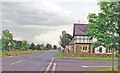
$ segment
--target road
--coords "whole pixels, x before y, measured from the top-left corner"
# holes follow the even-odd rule
[[[51,71],[51,73],[55,73],[53,72],[56,71],[89,71],[98,70],[102,69],[111,68],[112,62],[110,61],[103,61],[87,60],[83,60],[71,59],[55,58],[53,57],[59,52],[57,51],[50,51],[48,52],[44,52],[31,54],[25,55],[16,56],[12,56],[4,58],[2,58],[2,67],[1,66],[0,68],[2,68],[2,70],[5,71],[44,71],[44,73],[50,73],[49,71]],[[115,62],[115,68],[118,63],[116,62]],[[14,72],[10,72],[12,73]]]

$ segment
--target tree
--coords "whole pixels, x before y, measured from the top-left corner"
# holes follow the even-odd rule
[[[72,38],[73,37],[69,34],[65,32],[67,31],[62,31],[62,35],[60,35],[60,40],[59,44],[64,48],[65,48],[65,46],[69,44],[71,42]]]
[[[44,44],[41,44],[40,47],[41,50],[44,50],[45,48]]]
[[[38,50],[42,50],[39,48],[41,47],[40,44],[38,44],[34,47]]]
[[[23,42],[22,40],[22,46],[21,50],[25,50],[29,49],[29,45],[28,41],[24,40]],[[33,44],[32,43],[32,45],[33,45]]]
[[[48,43],[47,42],[46,49],[47,50],[52,49],[52,46]]]
[[[57,49],[57,46],[55,45],[54,44],[53,49]]]
[[[13,40],[13,36],[12,33],[9,32],[9,30],[3,30],[2,35],[2,39],[5,39],[11,41]]]
[[[33,43],[32,42],[29,48],[30,49],[35,50],[35,44]]]
[[[5,50],[10,51],[9,48],[8,43],[11,42],[12,46],[10,46],[11,50],[14,49],[15,49],[15,45],[16,45],[13,41],[13,37],[12,33],[9,32],[9,30],[3,30],[2,33],[2,50]]]
[[[89,14],[88,19],[89,19],[89,23],[88,28],[89,26],[88,32],[85,33],[91,37],[93,37],[97,38],[97,42],[94,42],[93,45],[95,47],[101,45],[108,47],[108,48],[113,50],[114,51],[115,49],[119,49],[119,53],[120,53],[120,18],[119,20],[120,15],[119,10],[120,12],[120,2],[101,2],[97,3],[99,4],[102,11],[101,13],[98,13],[98,15],[94,14]],[[118,47],[119,45],[119,48],[116,47]],[[114,58],[114,55],[113,56]]]
[[[21,47],[22,49],[22,41],[13,40],[14,43],[16,44],[15,49],[17,50],[18,48],[18,51]]]

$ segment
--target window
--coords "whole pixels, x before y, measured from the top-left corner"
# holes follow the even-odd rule
[[[83,51],[87,51],[87,46],[83,46]]]

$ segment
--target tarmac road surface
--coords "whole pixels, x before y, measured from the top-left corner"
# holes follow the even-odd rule
[[[56,71],[88,71],[99,70],[103,69],[112,68],[112,61],[104,61],[88,60],[83,60],[71,59],[55,58],[53,57],[59,52],[57,51],[48,51],[50,52],[45,52],[30,54],[25,55],[13,56],[2,58],[2,67],[0,67],[2,70],[3,71],[44,71],[44,73],[51,73],[48,71],[52,71],[50,72],[53,73]],[[118,64],[118,62],[115,62],[114,64],[115,68]]]

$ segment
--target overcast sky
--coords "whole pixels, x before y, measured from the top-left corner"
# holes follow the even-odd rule
[[[17,2],[14,0],[11,1],[13,2],[2,2],[2,28],[3,30],[6,29],[10,30],[11,33],[13,33],[14,39],[19,40],[26,40],[30,42],[30,43],[33,42],[37,44],[38,43],[47,43],[54,44],[58,45],[59,39],[59,37],[63,30],[64,30],[71,34],[72,36],[73,30],[73,24],[78,22],[79,21],[84,24],[84,23],[88,23],[87,17],[89,13],[96,13],[100,12],[99,7],[99,5],[97,5],[98,1],[96,0],[19,0],[22,2]]]

